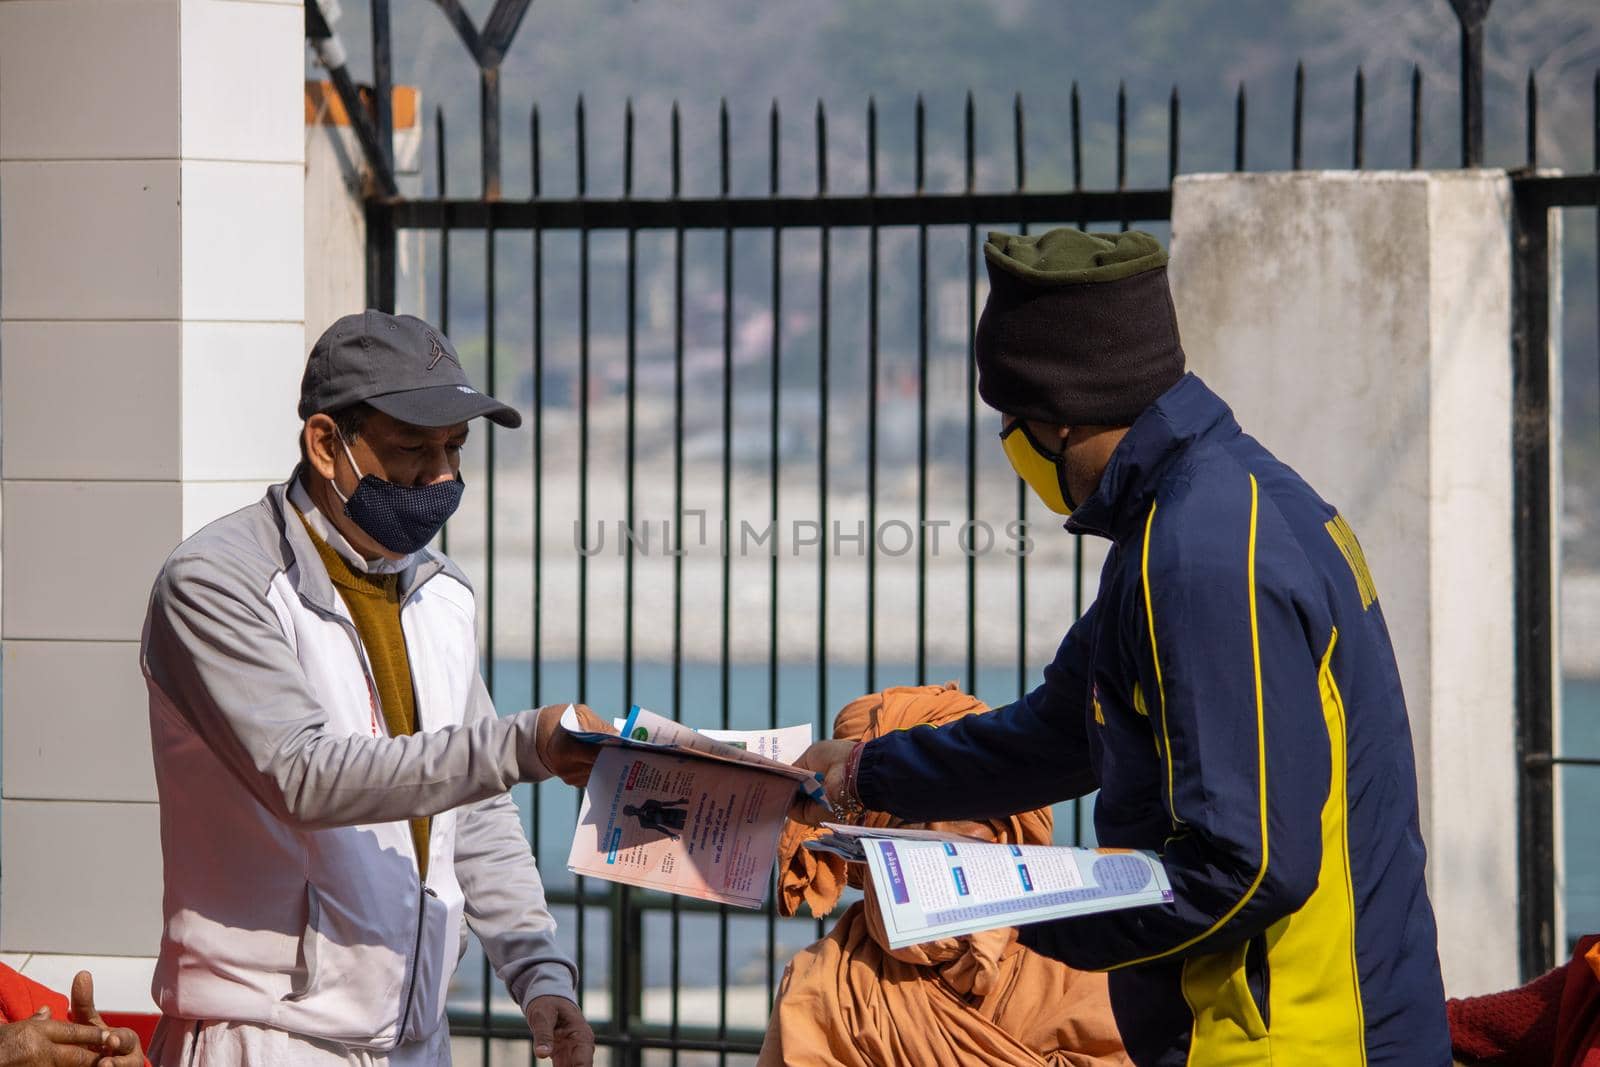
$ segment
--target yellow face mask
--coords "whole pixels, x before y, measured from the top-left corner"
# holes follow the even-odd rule
[[[1065,458],[1063,453],[1050,451],[1042,446],[1021,419],[1008,424],[999,435],[1004,451],[1014,470],[1050,510],[1060,515],[1070,515],[1073,509],[1066,486]]]

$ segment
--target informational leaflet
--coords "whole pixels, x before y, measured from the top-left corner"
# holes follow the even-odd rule
[[[637,707],[630,714],[621,736],[579,730],[575,712],[563,717],[563,725],[578,738],[602,745],[584,793],[567,866],[575,873],[748,908],[763,906],[782,828],[797,787],[810,794],[821,789],[816,774],[710,737]],[[762,747],[759,737],[737,737],[746,744]],[[789,734],[787,744],[800,744],[799,734]],[[783,745],[768,744],[767,750],[783,752]]]
[[[823,822],[821,827],[829,833],[805,842],[803,847],[820,852],[831,852],[851,862],[867,863],[865,842],[873,837],[912,841],[960,842],[969,841],[975,844],[989,843],[982,839],[943,831],[922,830],[902,827],[889,828],[885,827],[874,828],[859,825]]]
[[[706,729],[695,731],[699,736],[757,754],[784,764],[792,764],[812,744],[813,732],[810,724],[769,729],[743,730],[726,730]],[[688,728],[641,708],[636,708],[631,729],[629,719],[613,719],[613,724],[618,730],[637,740],[660,740],[659,736],[652,736],[652,724],[666,723],[675,733]]]
[[[983,930],[1167,902],[1172,900],[1171,886],[1158,857],[1152,852],[989,843],[953,835],[931,835],[928,831],[876,830],[861,834],[833,834],[836,842],[858,842],[864,853],[892,949]]]
[[[700,757],[761,768],[784,776],[795,782],[813,799],[825,804],[821,775],[762,754],[760,736],[767,731],[732,731],[725,733],[736,742],[723,741],[635,705],[616,735],[583,731],[573,707],[569,706],[561,720],[562,727],[579,740],[607,746],[618,746],[659,753],[691,753]],[[805,731],[806,747],[810,742],[810,726],[793,728]],[[766,747],[778,746],[778,741],[770,741]]]

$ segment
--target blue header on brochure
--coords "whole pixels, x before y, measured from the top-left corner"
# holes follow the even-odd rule
[[[633,731],[635,727],[637,719],[642,709],[639,705],[634,704],[630,706],[628,715],[620,732],[623,737],[632,738]]]

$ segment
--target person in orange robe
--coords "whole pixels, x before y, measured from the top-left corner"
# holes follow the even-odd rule
[[[827,936],[798,954],[785,971],[757,1067],[887,1067],[905,1064],[960,1064],[978,1067],[1119,1067],[1130,1064],[1111,1012],[1105,975],[1074,970],[1020,946],[1013,926],[891,951],[874,895],[850,906]],[[833,736],[866,740],[891,731],[924,725],[936,726],[989,709],[954,685],[894,688],[860,698],[839,712]],[[831,913],[847,884],[862,888],[865,868],[802,847],[820,831],[790,821],[780,843],[779,911],[794,916],[804,902],[818,917]],[[1053,819],[1047,807],[993,822],[934,823],[925,825],[1016,844],[1051,844]],[[868,826],[898,825],[889,816],[868,812],[863,821]]]

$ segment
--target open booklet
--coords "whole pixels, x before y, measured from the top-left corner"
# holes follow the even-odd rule
[[[1152,852],[992,843],[957,834],[913,829],[874,828],[824,823],[829,833],[805,846],[866,863],[892,949],[990,929],[1172,901],[1171,886],[1159,858]]]
[[[579,739],[602,746],[585,790],[567,866],[575,873],[750,908],[762,907],[786,814],[797,790],[819,801],[823,795],[819,775],[790,765],[811,743],[809,726],[772,730],[700,732],[635,706],[616,735],[583,731],[572,708],[563,715],[562,726]]]

